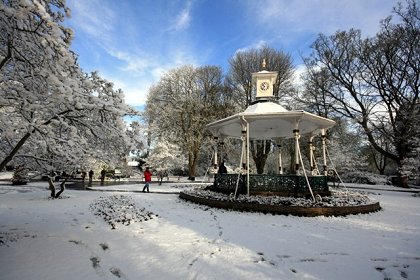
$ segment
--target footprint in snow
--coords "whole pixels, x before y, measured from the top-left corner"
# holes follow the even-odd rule
[[[277,257],[281,259],[289,258],[292,256],[288,255],[276,255]]]
[[[90,258],[90,260],[92,263],[92,267],[95,268],[95,269],[100,267],[100,258],[95,256],[94,256]]]
[[[109,248],[108,244],[104,243],[100,243],[99,245],[104,251],[109,250]]]
[[[385,258],[372,258],[369,260],[377,262],[385,262],[389,260]]]
[[[70,240],[67,242],[73,243],[77,245],[84,245],[82,241],[80,240]]]
[[[119,268],[113,267],[112,266],[109,270],[111,273],[112,274],[118,278],[127,279],[124,275]]]
[[[92,256],[90,259],[91,263],[92,261],[92,266],[95,270],[97,274],[103,276],[104,274],[104,273],[101,268],[100,263],[101,259],[100,258],[96,256]]]

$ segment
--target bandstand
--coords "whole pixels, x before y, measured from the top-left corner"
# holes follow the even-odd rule
[[[272,194],[286,196],[310,196],[314,199],[316,194],[325,195],[329,194],[327,181],[326,136],[327,129],[335,125],[335,121],[301,110],[290,111],[273,101],[273,86],[278,73],[265,70],[265,62],[263,62],[263,70],[252,74],[253,83],[256,88],[256,101],[244,111],[220,120],[210,123],[207,127],[218,143],[227,138],[236,138],[242,140],[242,147],[240,167],[243,172],[236,174],[216,173],[212,190],[235,195],[242,194]],[[274,140],[277,146],[278,164],[278,174],[271,175],[267,174],[250,174],[250,144],[250,140]],[[284,174],[281,149],[282,140],[294,138],[295,151],[294,160],[296,164],[294,174]],[[309,136],[309,158],[310,172],[306,171],[301,152],[301,145],[299,140],[301,136]],[[321,171],[316,167],[313,140],[317,136],[321,137],[323,160],[323,167]],[[217,156],[218,152],[216,144],[214,159],[214,165],[218,165]]]

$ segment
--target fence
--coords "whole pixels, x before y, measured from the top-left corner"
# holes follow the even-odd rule
[[[249,174],[249,188],[250,194],[259,194],[289,196],[305,196],[310,194],[305,177],[298,175],[282,175],[276,174],[272,175],[264,174]],[[226,194],[235,193],[235,189],[238,181],[238,194],[246,194],[247,192],[246,175],[232,174],[215,174],[214,183],[212,187],[212,190]],[[327,176],[308,176],[309,183],[314,194],[329,195],[329,191],[327,183]]]

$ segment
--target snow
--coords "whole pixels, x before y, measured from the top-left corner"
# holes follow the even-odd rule
[[[316,207],[348,206],[365,205],[372,204],[376,202],[369,198],[366,194],[359,192],[353,192],[341,190],[333,190],[331,196],[325,196],[323,197],[316,195],[316,201],[302,197],[293,198],[295,197],[274,196],[255,196],[239,195],[235,198],[234,196],[201,189],[186,190],[185,193],[196,197],[228,202],[227,201],[255,204],[286,206]]]
[[[129,184],[92,188],[97,191],[66,190],[62,199],[48,199],[47,182],[32,182],[25,186],[11,186],[9,182],[0,180],[0,279],[26,279],[246,279],[419,279],[420,271],[420,195],[412,192],[404,192],[389,186],[376,186],[374,191],[363,185],[351,185],[352,189],[360,186],[373,199],[379,201],[383,209],[379,212],[341,217],[318,217],[314,218],[239,212],[216,209],[183,201],[178,196],[179,191],[191,189],[201,184],[169,183],[151,183],[151,193],[141,193],[142,184]]]

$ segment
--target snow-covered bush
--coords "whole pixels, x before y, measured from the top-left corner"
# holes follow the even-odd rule
[[[102,218],[110,225],[112,229],[116,228],[118,223],[127,226],[134,222],[141,222],[146,221],[152,219],[156,215],[148,211],[143,208],[138,208],[132,198],[128,196],[122,195],[111,195],[113,196],[100,197],[92,202],[89,207],[93,214]]]
[[[373,185],[379,185],[390,184],[388,177],[383,175],[376,174],[359,171],[349,171],[351,172],[346,172],[342,174],[340,174],[340,176],[343,181],[343,182],[350,183],[366,184]]]
[[[13,174],[12,183],[15,185],[19,185],[26,184],[28,181],[28,168],[27,170],[24,166],[20,165],[21,166],[17,166]]]

